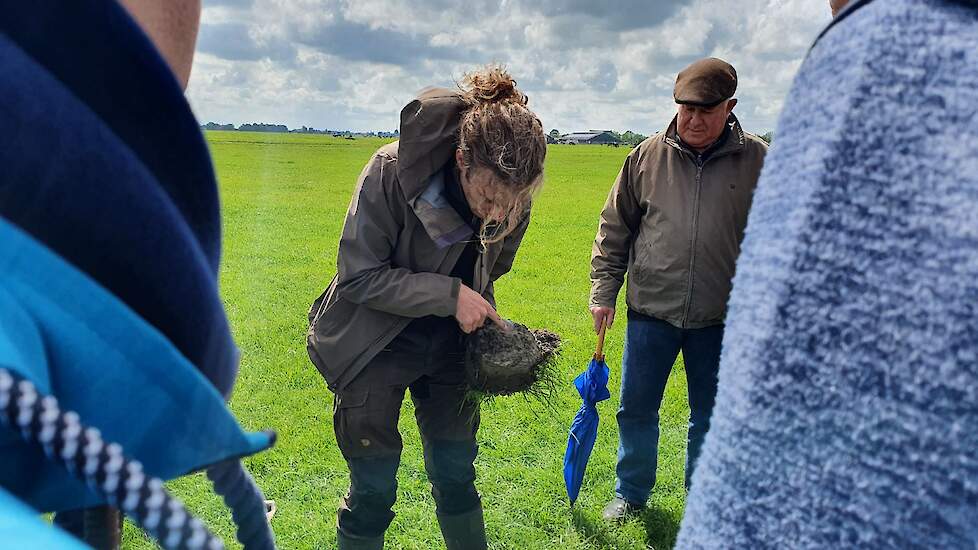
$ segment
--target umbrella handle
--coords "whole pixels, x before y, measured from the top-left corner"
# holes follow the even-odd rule
[[[598,340],[594,358],[599,361],[603,361],[604,357],[603,350],[607,325],[607,319],[605,316],[602,320],[598,335]]]

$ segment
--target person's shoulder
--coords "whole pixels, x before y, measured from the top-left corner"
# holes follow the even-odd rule
[[[361,175],[361,187],[369,189],[373,192],[379,192],[389,197],[401,194],[398,173],[398,142],[394,141],[377,149],[367,163]]]
[[[660,131],[648,137],[640,143],[634,148],[633,153],[643,154],[665,145],[665,132]]]
[[[385,180],[396,180],[397,165],[398,159],[398,141],[383,145],[377,149],[365,166],[364,171],[369,174],[373,174],[376,177],[380,177]]]
[[[763,152],[766,152],[769,146],[768,142],[756,135],[745,131],[744,133],[745,143],[745,147],[752,148],[759,150]]]
[[[657,152],[664,146],[666,146],[664,138],[665,132],[658,132],[639,143],[629,154],[629,158],[636,162],[648,157]]]
[[[399,144],[398,140],[393,142],[389,143],[382,146],[375,151],[373,158],[378,161],[388,163],[392,163],[396,165],[398,158],[398,149]]]
[[[769,146],[767,142],[758,136],[744,131],[743,133],[744,139],[743,137],[744,152],[751,157],[758,157],[762,159],[767,153]]]

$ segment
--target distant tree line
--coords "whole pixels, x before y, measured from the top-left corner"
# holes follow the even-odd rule
[[[639,145],[642,141],[646,140],[648,136],[628,130],[623,133],[611,132],[624,144],[633,148]]]
[[[637,146],[648,137],[648,136],[628,130],[622,133],[611,131],[611,133],[620,140],[622,144],[626,145],[633,148]],[[774,131],[769,131],[757,137],[770,144],[773,143]],[[553,129],[548,133],[553,143],[561,138],[563,134],[557,129]]]
[[[208,122],[207,124],[200,126],[204,130],[211,130],[230,131],[237,130],[233,124],[219,124],[212,122]]]
[[[285,125],[277,124],[255,123],[247,123],[241,125],[238,129],[239,131],[260,132],[275,132],[288,133],[289,129]]]
[[[280,124],[254,123],[246,123],[237,128],[232,124],[219,124],[212,121],[200,126],[204,130],[264,132],[283,133],[317,134],[341,137],[366,137],[399,138],[399,130],[391,132],[355,132],[344,130],[319,129],[303,126],[299,128],[290,130],[287,126]],[[624,132],[610,131],[622,144],[633,148],[649,137],[639,133],[628,130]],[[557,129],[552,129],[548,135],[553,142],[559,140],[563,134]],[[773,141],[773,131],[769,131],[764,134],[758,136],[769,144]]]
[[[399,129],[392,132],[355,132],[347,130],[338,130],[320,129],[304,126],[294,129],[289,129],[285,124],[247,123],[236,127],[232,124],[221,124],[213,122],[209,122],[200,126],[201,130],[234,131],[280,133],[315,134],[349,138],[366,137],[399,138]]]

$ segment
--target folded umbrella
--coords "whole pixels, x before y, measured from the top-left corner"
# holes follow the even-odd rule
[[[570,427],[568,442],[564,460],[564,479],[571,506],[576,502],[582,484],[586,466],[596,440],[599,418],[596,404],[611,397],[607,387],[609,369],[605,362],[603,350],[606,328],[606,324],[602,322],[596,351],[586,370],[577,377],[574,382],[583,402]]]

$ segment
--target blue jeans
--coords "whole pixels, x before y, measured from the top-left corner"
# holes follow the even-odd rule
[[[620,434],[615,493],[631,503],[645,504],[655,483],[659,432],[659,410],[669,375],[680,350],[683,354],[686,373],[690,410],[685,483],[687,490],[705,436],[709,429],[717,388],[717,378],[723,330],[723,325],[697,329],[680,329],[666,322],[629,311],[623,360],[620,405],[617,415]]]

